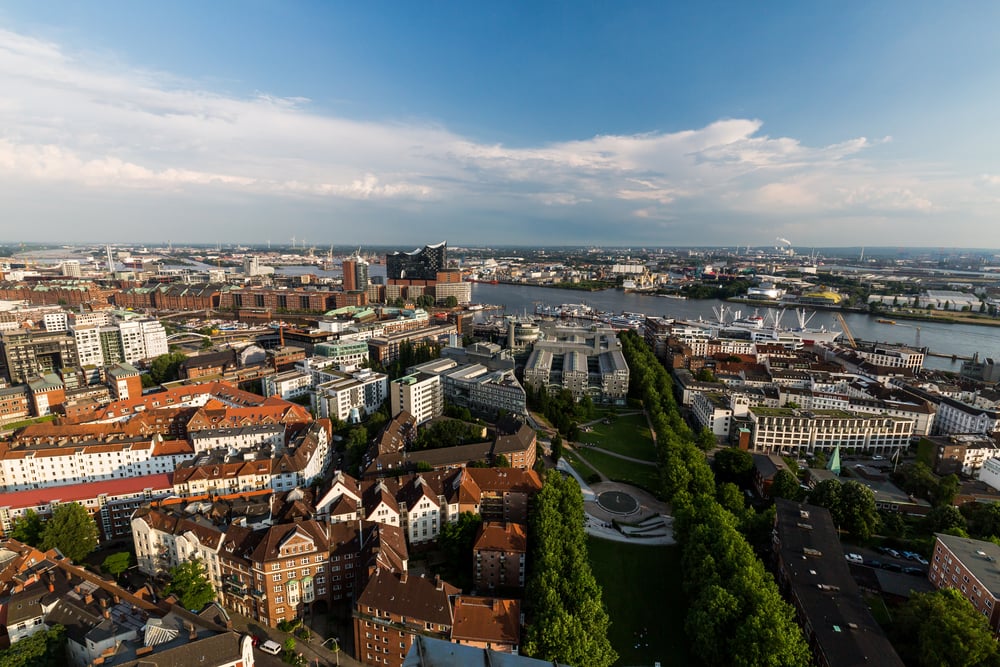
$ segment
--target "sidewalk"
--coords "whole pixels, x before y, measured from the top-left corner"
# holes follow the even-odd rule
[[[358,662],[342,647],[338,654],[326,648],[334,644],[330,641],[324,647],[319,646],[327,637],[321,636],[317,631],[321,625],[325,628],[326,617],[318,615],[310,619],[308,625],[312,631],[311,639],[305,640],[295,637],[296,645],[296,651],[300,653],[307,659],[310,666],[327,667],[339,665],[343,667],[362,667],[362,663]],[[281,631],[276,628],[265,627],[259,622],[229,610],[234,629],[261,637],[262,641],[268,638],[283,645],[286,640],[295,635]],[[260,656],[255,652],[255,658]]]

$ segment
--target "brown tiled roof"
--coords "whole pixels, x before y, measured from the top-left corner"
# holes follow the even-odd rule
[[[475,551],[502,551],[508,553],[527,553],[527,537],[525,529],[522,525],[517,523],[485,522],[481,526],[475,541],[474,547]]]
[[[451,628],[452,623],[452,609],[448,597],[460,593],[460,589],[442,581],[436,584],[435,579],[391,573],[380,569],[374,573],[358,599],[358,610],[366,614],[368,608],[401,616],[420,623],[427,622]]]
[[[466,596],[459,595],[455,598],[454,609],[454,625],[452,631],[452,639],[456,640],[495,643],[518,645],[520,638],[520,601],[515,599],[506,599]]]

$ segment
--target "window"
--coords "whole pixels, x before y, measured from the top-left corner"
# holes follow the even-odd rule
[[[307,565],[311,562],[310,561],[309,557],[303,557],[301,560],[301,564],[303,565]]]
[[[281,581],[281,575],[282,574],[278,573],[272,575],[272,580],[276,582]]]

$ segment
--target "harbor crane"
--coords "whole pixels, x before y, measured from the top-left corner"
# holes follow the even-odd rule
[[[843,313],[836,313],[836,317],[849,344],[852,349],[857,349],[857,345],[855,340],[845,319],[842,314]]]

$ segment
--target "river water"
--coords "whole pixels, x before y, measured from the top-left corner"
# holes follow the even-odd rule
[[[715,319],[712,308],[722,306],[752,314],[753,306],[713,300],[681,300],[629,293],[614,289],[594,292],[502,284],[496,285],[474,283],[472,289],[472,299],[475,303],[502,305],[509,314],[533,313],[537,304],[556,306],[563,303],[582,303],[601,311],[618,313],[625,311],[684,319]],[[920,345],[936,353],[970,356],[978,352],[981,357],[1000,358],[1000,328],[970,325],[910,321],[894,325],[880,324],[874,316],[857,313],[843,313],[854,337],[858,339],[915,345],[918,326],[920,330]],[[840,330],[833,311],[817,311],[808,326]],[[925,367],[939,370],[958,371],[962,361],[927,356]],[[794,312],[787,310],[783,320],[786,326],[797,325]],[[765,316],[767,308],[760,308],[760,314]]]

